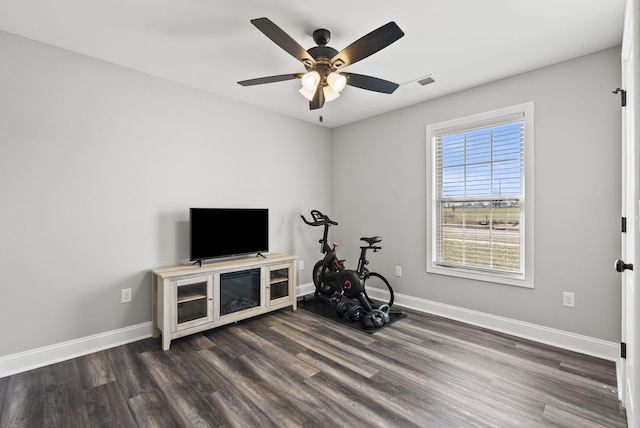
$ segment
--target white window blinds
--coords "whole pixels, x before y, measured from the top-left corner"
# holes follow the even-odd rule
[[[478,122],[436,130],[433,134],[433,225],[433,263],[438,266],[508,274],[519,276],[524,276],[524,224],[525,161],[525,122],[523,113],[519,112]]]

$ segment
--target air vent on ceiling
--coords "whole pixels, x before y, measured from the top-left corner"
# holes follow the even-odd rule
[[[435,82],[435,79],[431,76],[433,75],[428,75],[417,79],[403,84],[402,87],[407,90],[413,90],[427,85]]]

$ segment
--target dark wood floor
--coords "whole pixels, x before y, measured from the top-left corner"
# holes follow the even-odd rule
[[[174,341],[169,351],[163,353],[159,339],[148,339],[16,375],[0,379],[0,426],[5,427],[326,427],[338,426],[361,427],[596,427],[626,427],[625,413],[617,400],[614,363],[542,345],[430,315],[414,313],[372,336],[331,322],[300,309],[282,311]]]

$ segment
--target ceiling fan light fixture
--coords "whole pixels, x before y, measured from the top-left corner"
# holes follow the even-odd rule
[[[340,96],[340,93],[336,91],[330,86],[323,86],[323,91],[325,102],[329,102],[333,100],[334,100]]]
[[[347,80],[345,76],[335,72],[331,72],[327,77],[327,82],[333,91],[338,92],[338,93],[342,91],[346,85]]]
[[[318,72],[316,71],[312,71],[307,73],[302,76],[301,81],[303,88],[305,88],[311,90],[315,92],[315,90],[320,81],[320,76]]]
[[[331,33],[325,29],[319,29],[313,32],[313,38],[316,46],[306,50],[288,34],[266,17],[250,20],[253,25],[281,48],[299,61],[305,66],[307,73],[293,73],[239,81],[241,86],[250,86],[296,79],[300,79],[302,88],[298,92],[310,101],[309,110],[321,109],[325,102],[336,99],[347,84],[363,89],[376,92],[391,94],[398,88],[398,84],[374,77],[347,72],[342,74],[335,71],[355,63],[383,49],[404,36],[404,32],[392,21],[368,33],[339,52],[335,49],[327,46]]]

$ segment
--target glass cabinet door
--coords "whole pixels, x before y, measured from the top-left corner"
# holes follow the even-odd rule
[[[286,301],[290,299],[290,264],[285,265],[273,266],[269,269],[269,290],[268,297],[270,303],[283,300]]]
[[[172,319],[172,326],[174,331],[213,321],[213,279],[211,275],[196,277],[174,281],[173,287],[175,302],[175,315]]]

